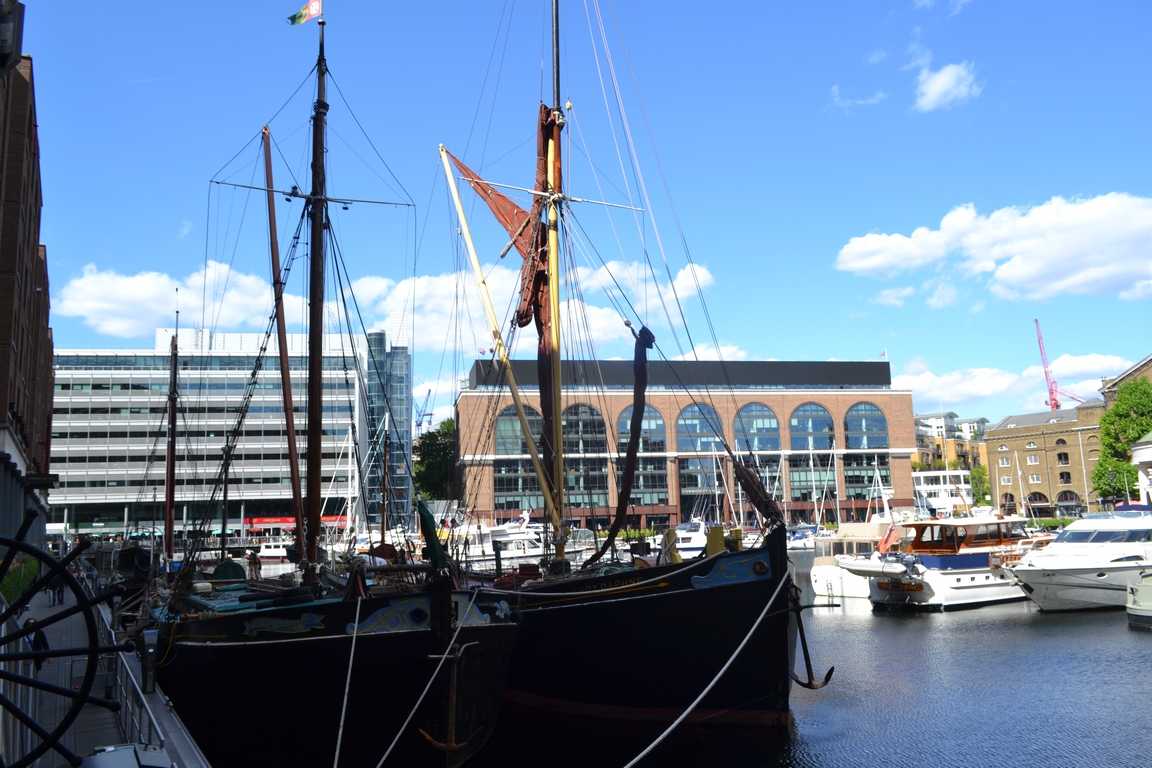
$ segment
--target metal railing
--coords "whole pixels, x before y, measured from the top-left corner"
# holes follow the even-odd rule
[[[120,703],[120,710],[115,714],[124,740],[133,743],[139,743],[165,748],[165,737],[131,668],[130,663],[123,653],[114,653],[112,659],[113,699]],[[113,630],[104,611],[97,605],[96,612],[98,619],[97,625],[102,645],[115,645],[117,641]],[[98,574],[90,564],[81,559],[82,583],[85,591],[91,599],[94,595],[91,584],[98,583]],[[105,664],[108,660],[102,659],[100,663]]]

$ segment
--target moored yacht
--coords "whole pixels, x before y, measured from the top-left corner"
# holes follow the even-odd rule
[[[1028,597],[1043,610],[1078,610],[1124,606],[1128,585],[1139,582],[1141,570],[1152,565],[1152,516],[1147,509],[1133,509],[1106,516],[1092,516],[1072,523],[1047,547],[1027,554],[1011,570]]]
[[[1140,571],[1140,579],[1136,584],[1128,584],[1126,606],[1129,629],[1152,630],[1152,572],[1146,571]]]
[[[1024,593],[1004,565],[1030,549],[1033,543],[1024,529],[1025,518],[980,516],[921,521],[910,521],[900,524],[911,533],[906,551],[888,554],[875,553],[867,559],[838,559],[838,565],[849,572],[869,578],[869,597],[874,607],[915,607],[942,610],[1024,599]]]

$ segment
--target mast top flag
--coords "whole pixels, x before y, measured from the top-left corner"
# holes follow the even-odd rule
[[[289,25],[299,25],[319,16],[322,15],[322,0],[311,0],[299,11],[288,18]]]

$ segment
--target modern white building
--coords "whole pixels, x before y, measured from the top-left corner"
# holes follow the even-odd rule
[[[931,507],[939,514],[947,514],[960,513],[975,504],[972,494],[970,472],[966,470],[914,470],[912,475],[915,491],[926,500]]]
[[[163,518],[170,329],[158,329],[153,350],[57,350],[50,454],[53,473],[59,474],[59,486],[52,494],[52,523],[66,523],[70,532],[113,533],[150,528]],[[248,401],[228,478],[228,527],[236,531],[281,529],[292,522],[289,453],[276,339],[271,339],[254,383],[251,376],[264,335],[252,333],[215,333],[183,328],[179,335],[176,490],[178,530],[205,514],[220,519],[219,497],[208,505],[221,468],[226,433],[236,427]],[[345,337],[327,335],[324,350],[324,433],[322,478],[326,517],[335,522],[361,493],[355,443],[365,433],[358,358]],[[302,455],[307,445],[306,334],[290,334],[288,341],[298,448]]]

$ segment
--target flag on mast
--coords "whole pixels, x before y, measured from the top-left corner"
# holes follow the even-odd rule
[[[301,10],[288,18],[289,25],[297,25],[302,24],[313,18],[320,16],[322,13],[322,0],[310,0]]]

